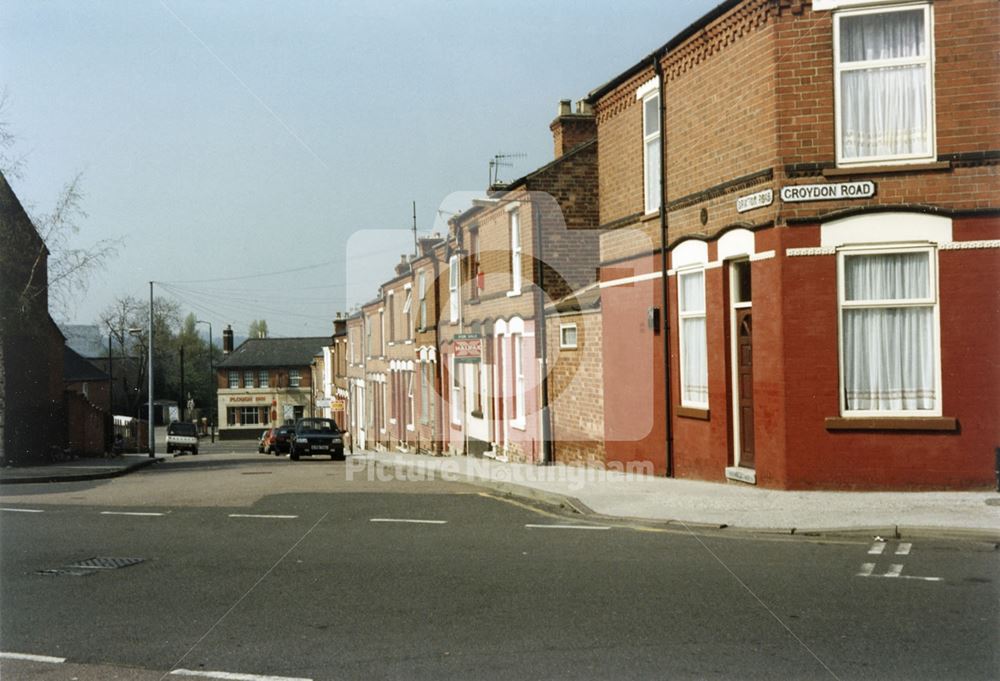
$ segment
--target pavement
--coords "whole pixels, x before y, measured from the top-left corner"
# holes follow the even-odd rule
[[[582,515],[673,525],[680,529],[717,529],[785,534],[862,534],[891,538],[922,536],[951,536],[1000,542],[1000,492],[860,492],[771,490],[735,483],[728,484],[646,476],[625,472],[557,465],[547,466],[507,463],[471,457],[439,457],[403,453],[364,451],[348,458],[348,470],[355,478],[415,480],[437,479],[475,484],[505,494],[554,505]],[[128,454],[115,458],[82,459],[43,466],[0,468],[0,484],[65,482],[119,477],[164,459],[163,455]]]

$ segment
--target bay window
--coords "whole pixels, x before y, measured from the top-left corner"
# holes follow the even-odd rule
[[[937,416],[941,415],[939,333],[936,264],[936,252],[931,246],[866,250],[845,248],[838,253],[841,370],[842,378],[841,412],[846,416]]]
[[[837,159],[840,164],[928,160],[935,159],[933,94],[932,11],[929,4],[869,8],[837,12],[834,23]]]

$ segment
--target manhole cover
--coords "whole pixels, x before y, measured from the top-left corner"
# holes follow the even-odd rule
[[[98,557],[94,557],[78,561],[65,567],[71,569],[75,568],[90,569],[116,569],[126,567],[144,562],[144,559],[138,558]]]
[[[44,576],[86,576],[94,574],[94,570],[74,569],[61,568],[59,569],[45,569],[36,571],[32,574]]]

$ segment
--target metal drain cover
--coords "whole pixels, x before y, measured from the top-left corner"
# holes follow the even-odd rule
[[[94,557],[75,562],[65,567],[71,569],[117,569],[132,566],[144,562],[145,559],[139,558],[99,557]]]

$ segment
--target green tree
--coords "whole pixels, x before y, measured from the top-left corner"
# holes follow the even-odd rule
[[[248,331],[248,338],[266,338],[268,335],[268,326],[266,320],[263,319],[259,320],[255,320],[251,321]]]

